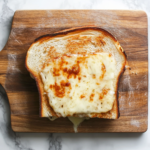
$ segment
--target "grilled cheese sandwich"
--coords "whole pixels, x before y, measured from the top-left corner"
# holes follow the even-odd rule
[[[124,70],[125,65],[126,61],[126,57],[122,48],[119,43],[111,34],[104,30],[99,28],[93,27],[88,27],[84,28],[70,29],[61,32],[50,35],[43,36],[37,39],[30,47],[27,53],[26,60],[26,66],[29,71],[36,81],[38,88],[40,96],[40,117],[50,117],[51,120],[61,117],[78,117],[80,121],[76,122],[82,122],[83,118],[87,117],[92,118],[99,117],[97,118],[116,119],[119,117],[119,111],[117,97],[117,91],[119,79],[121,74]]]

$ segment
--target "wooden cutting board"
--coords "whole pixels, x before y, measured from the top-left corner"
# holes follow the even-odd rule
[[[93,25],[105,29],[114,35],[120,43],[127,55],[129,69],[127,69],[121,78],[118,91],[119,93],[119,102],[120,118],[116,120],[94,119],[90,119],[83,122],[78,128],[78,132],[144,132],[147,130],[148,118],[148,46],[147,17],[144,11],[139,11],[100,10],[36,10],[32,11],[16,11],[13,18],[12,27],[8,41],[5,47],[0,53],[0,82],[6,90],[9,100],[11,111],[11,121],[12,129],[17,132],[74,132],[72,124],[67,118],[62,118],[52,122],[45,118],[39,118],[39,98],[37,88],[34,80],[30,76],[25,67],[25,59],[27,51],[32,42],[38,37],[46,34],[50,34],[65,29],[75,27]]]

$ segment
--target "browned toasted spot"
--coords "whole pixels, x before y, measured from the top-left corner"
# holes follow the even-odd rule
[[[93,73],[92,78],[95,79],[96,77],[95,73],[94,75]]]
[[[78,80],[81,80],[81,77],[78,77]]]
[[[59,62],[60,63],[56,64],[55,59],[58,59],[60,57],[55,57],[52,59],[54,64],[53,73],[54,76],[59,76],[60,75],[60,71],[64,69],[63,68],[64,64],[68,64],[68,61],[67,63],[63,57],[61,57]]]
[[[103,94],[106,95],[108,93],[109,89],[103,89]]]
[[[63,54],[65,55],[62,56],[71,57],[70,55]]]
[[[66,92],[69,94],[70,92],[71,91]]]
[[[60,70],[56,68],[53,68],[53,75],[55,76],[59,76],[60,74]]]
[[[101,69],[102,73],[100,77],[99,77],[101,81],[103,79],[106,72],[106,68],[104,64],[102,62],[102,68]]]
[[[63,79],[61,82],[61,86],[70,86],[70,83],[69,82],[65,82]]]
[[[102,100],[107,93],[108,93],[109,89],[103,89],[101,93],[99,95],[99,99]]]
[[[109,57],[111,57],[113,55],[109,53]]]
[[[65,87],[68,87],[72,85],[68,82],[65,82],[63,79],[60,83],[60,85],[58,85],[55,81],[55,84],[54,85],[50,85],[50,87],[54,92],[55,96],[60,97],[61,98],[65,96]]]
[[[80,72],[80,68],[79,64],[74,64],[76,65],[73,65],[71,69],[65,68],[64,67],[63,72],[67,74],[67,77],[68,79],[72,77],[72,75],[75,79],[76,77],[79,73]]]
[[[52,59],[48,58],[45,63],[42,64],[43,59],[42,61],[41,59],[41,62],[42,66],[41,66],[43,70],[46,66],[48,66],[51,61],[51,60]]]
[[[46,67],[46,63],[45,62],[42,66],[42,70],[43,69]]]
[[[103,49],[97,49],[97,51],[96,49],[94,53],[104,52],[103,51]]]
[[[78,40],[80,36],[79,34],[75,35],[68,37],[73,40]]]
[[[93,101],[93,98],[95,94],[92,93],[90,96],[90,101]]]
[[[54,83],[53,87],[55,95],[56,96],[61,98],[64,97],[65,93],[65,87],[63,86],[59,86],[55,81],[55,85]]]
[[[83,47],[91,42],[91,38],[86,36],[80,37],[82,36],[77,36],[76,34],[76,37],[71,37],[76,40],[69,39],[71,40],[68,40],[67,44],[66,45],[67,52],[72,53],[78,52],[79,49],[83,48]]]
[[[107,43],[103,40],[103,36],[97,36],[99,37],[95,37],[96,44],[100,47],[105,45]]]
[[[95,84],[99,85],[101,84],[97,83]]]
[[[47,56],[52,57],[57,57],[58,52],[57,54],[56,49],[54,46],[53,47],[52,45],[49,49]]]
[[[43,51],[44,55],[47,51],[46,52],[46,47],[42,48],[44,49]]]
[[[42,65],[42,69],[46,68],[44,67],[47,66],[48,66],[50,61],[52,61],[54,59],[60,58],[59,57],[63,54],[56,52],[56,48],[53,46],[52,45],[49,49],[50,50],[47,50],[47,56],[48,56],[46,60],[44,61],[47,62]],[[44,53],[46,50],[47,49],[49,48],[47,47],[48,48],[44,48]],[[56,72],[56,74],[57,74],[57,73]]]
[[[86,96],[82,95],[80,97],[81,99],[85,97]]]
[[[82,51],[76,53],[76,54],[80,54],[84,56],[86,56],[87,52],[88,51],[84,51],[82,48]]]
[[[103,99],[103,96],[100,92],[99,98],[100,100]]]
[[[91,37],[84,36],[80,36],[79,39],[84,41],[84,42],[88,44],[89,43],[91,42]]]

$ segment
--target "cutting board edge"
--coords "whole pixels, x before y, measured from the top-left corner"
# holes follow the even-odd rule
[[[12,31],[12,25],[11,25],[11,31],[10,31],[10,34],[9,37],[5,46],[4,46],[4,48],[2,49],[2,52],[3,50],[8,50],[6,48],[8,44],[10,39],[11,31]],[[148,125],[147,128],[145,128],[146,129],[140,132],[146,132],[148,128]],[[24,10],[17,10],[15,13],[21,12],[20,11],[24,11]],[[37,11],[37,10],[25,10],[25,11]],[[126,11],[138,11],[138,10],[126,10]],[[142,11],[140,10],[141,12],[144,12],[146,14],[146,17],[147,17],[147,13],[145,11]],[[15,15],[13,16],[13,20],[14,20]],[[6,85],[2,84],[3,87]],[[86,133],[86,132],[81,132],[81,133]],[[45,10],[41,10],[41,11],[45,11]],[[52,10],[52,11],[56,11],[56,10]],[[118,10],[114,10],[114,11],[118,11]],[[7,78],[5,77],[5,79]],[[22,132],[21,130],[20,132]],[[8,63],[7,66],[8,66]],[[13,23],[13,21],[12,22]],[[13,128],[13,126],[12,127]],[[50,10],[51,11],[51,10]],[[70,11],[70,10],[69,11]],[[105,11],[105,10],[104,10]],[[148,40],[148,39],[147,40]],[[7,61],[8,62],[8,61]],[[1,83],[1,82],[0,82]],[[4,88],[5,89],[5,88]],[[17,131],[18,132],[18,131]],[[37,131],[38,132],[38,131]],[[63,132],[62,132],[63,133]],[[107,133],[107,132],[106,133]],[[126,132],[125,133],[126,133]]]

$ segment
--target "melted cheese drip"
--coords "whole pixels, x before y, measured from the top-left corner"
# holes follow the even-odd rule
[[[30,72],[30,76],[33,80],[35,78],[33,76]]]
[[[59,117],[52,116],[47,118],[51,121],[57,120],[56,119]]]
[[[76,55],[64,56],[53,59],[47,64],[44,65],[42,70],[40,74],[43,82],[45,91],[48,93],[49,102],[54,111],[58,114],[64,117],[71,116],[75,114],[84,114],[99,113],[103,113],[107,112],[111,110],[115,99],[116,79],[116,62],[114,58],[108,53],[99,53],[95,54],[89,54],[84,56],[82,55]]]
[[[78,131],[78,126],[86,119],[91,119],[87,117],[85,118],[86,117],[79,118],[81,117],[68,117],[68,118],[73,124],[74,132],[77,133]],[[58,118],[54,116],[52,116],[47,118],[51,121],[53,121],[57,119]]]
[[[86,118],[74,117],[68,117],[69,120],[73,123],[74,131],[76,134],[78,131],[77,129],[78,127]]]

